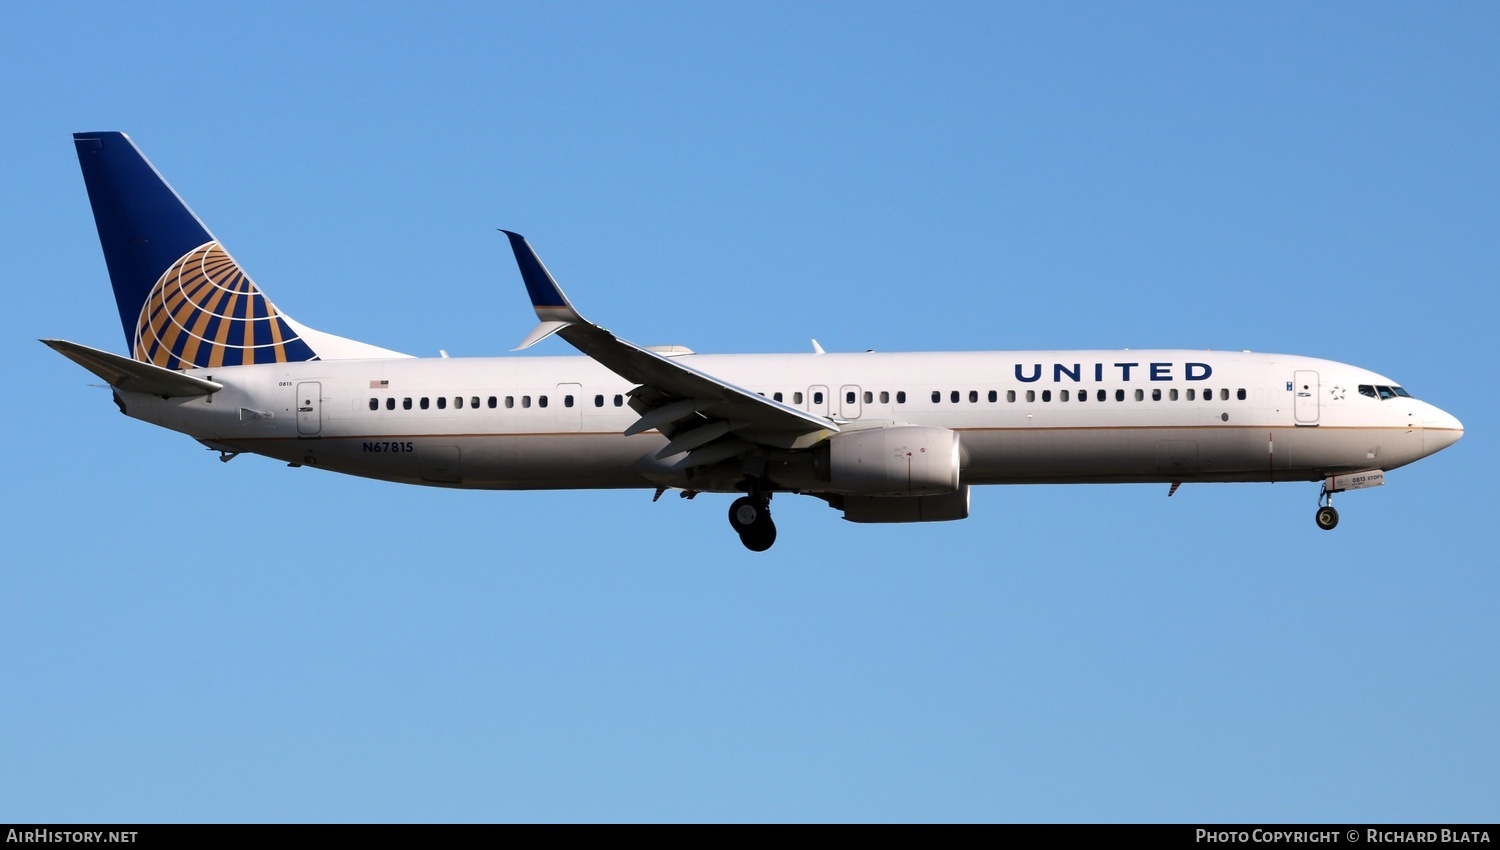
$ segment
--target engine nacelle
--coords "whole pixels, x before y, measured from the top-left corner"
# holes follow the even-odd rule
[[[922,426],[896,426],[837,434],[829,440],[829,483],[835,492],[864,496],[910,497],[949,494],[959,490],[962,453],[959,435],[952,430]]]
[[[894,497],[845,496],[843,500],[844,520],[861,523],[892,523],[948,521],[965,519],[969,513],[969,485],[963,485],[958,490],[947,494],[926,496]]]

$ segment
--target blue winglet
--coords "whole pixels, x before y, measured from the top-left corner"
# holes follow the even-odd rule
[[[530,298],[535,308],[564,308],[572,312],[572,306],[558,285],[524,237],[514,232],[502,230],[509,240]]]
[[[524,237],[519,234],[501,229],[509,240],[530,298],[540,323],[516,350],[525,349],[571,325],[589,325],[574,308]]]

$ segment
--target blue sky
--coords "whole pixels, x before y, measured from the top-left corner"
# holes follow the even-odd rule
[[[1497,467],[1484,349],[1496,315],[1500,118],[1500,15],[1492,4],[756,4],[0,4],[5,310],[0,338],[11,375],[0,654],[0,821],[555,820],[1494,821],[1500,790],[1500,648],[1488,473]],[[1384,373],[1465,421],[1457,447],[1389,475],[1387,487],[1342,495],[1336,532],[1313,527],[1316,485],[1141,486],[985,488],[964,523],[855,527],[815,500],[777,499],[780,542],[764,556],[744,552],[724,521],[727,497],[650,501],[650,492],[488,493],[399,488],[243,457],[226,465],[188,439],[121,417],[92,377],[34,341],[53,336],[125,350],[69,133],[127,131],[280,307],[310,326],[416,354],[495,355],[514,347],[534,323],[499,227],[525,232],[583,312],[633,341],[715,351],[879,350],[1169,347],[1274,350],[1347,361]],[[571,353],[556,339],[534,353]]]

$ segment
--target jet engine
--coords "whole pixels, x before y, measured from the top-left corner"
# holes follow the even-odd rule
[[[948,429],[923,426],[896,426],[868,430],[839,433],[829,440],[827,477],[831,490],[849,495],[880,497],[907,497],[949,494],[959,490],[962,450],[958,433]]]
[[[969,485],[963,485],[953,492],[940,495],[897,497],[846,496],[841,499],[845,520],[860,523],[892,523],[945,521],[966,519],[969,513]]]

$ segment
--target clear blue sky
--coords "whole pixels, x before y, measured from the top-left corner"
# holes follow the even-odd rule
[[[1500,267],[1500,8],[1491,3],[989,3],[0,4],[0,272],[9,294],[0,336],[9,373],[0,617],[0,821],[552,820],[1495,821],[1500,793],[1500,586],[1493,537],[1496,393],[1489,382]],[[889,350],[1096,347],[1244,348],[1321,356],[1379,370],[1465,421],[1458,446],[1337,501],[1344,520],[1333,534],[1314,528],[1315,485],[1138,486],[986,488],[963,523],[856,527],[813,499],[777,498],[780,542],[765,556],[744,552],[725,521],[726,496],[650,503],[650,492],[486,493],[401,488],[243,457],[225,465],[193,441],[120,416],[92,377],[34,340],[54,336],[125,350],[69,133],[126,130],[283,310],[310,326],[416,354],[499,355],[535,323],[498,226],[526,233],[583,311],[633,341],[714,351]]]

